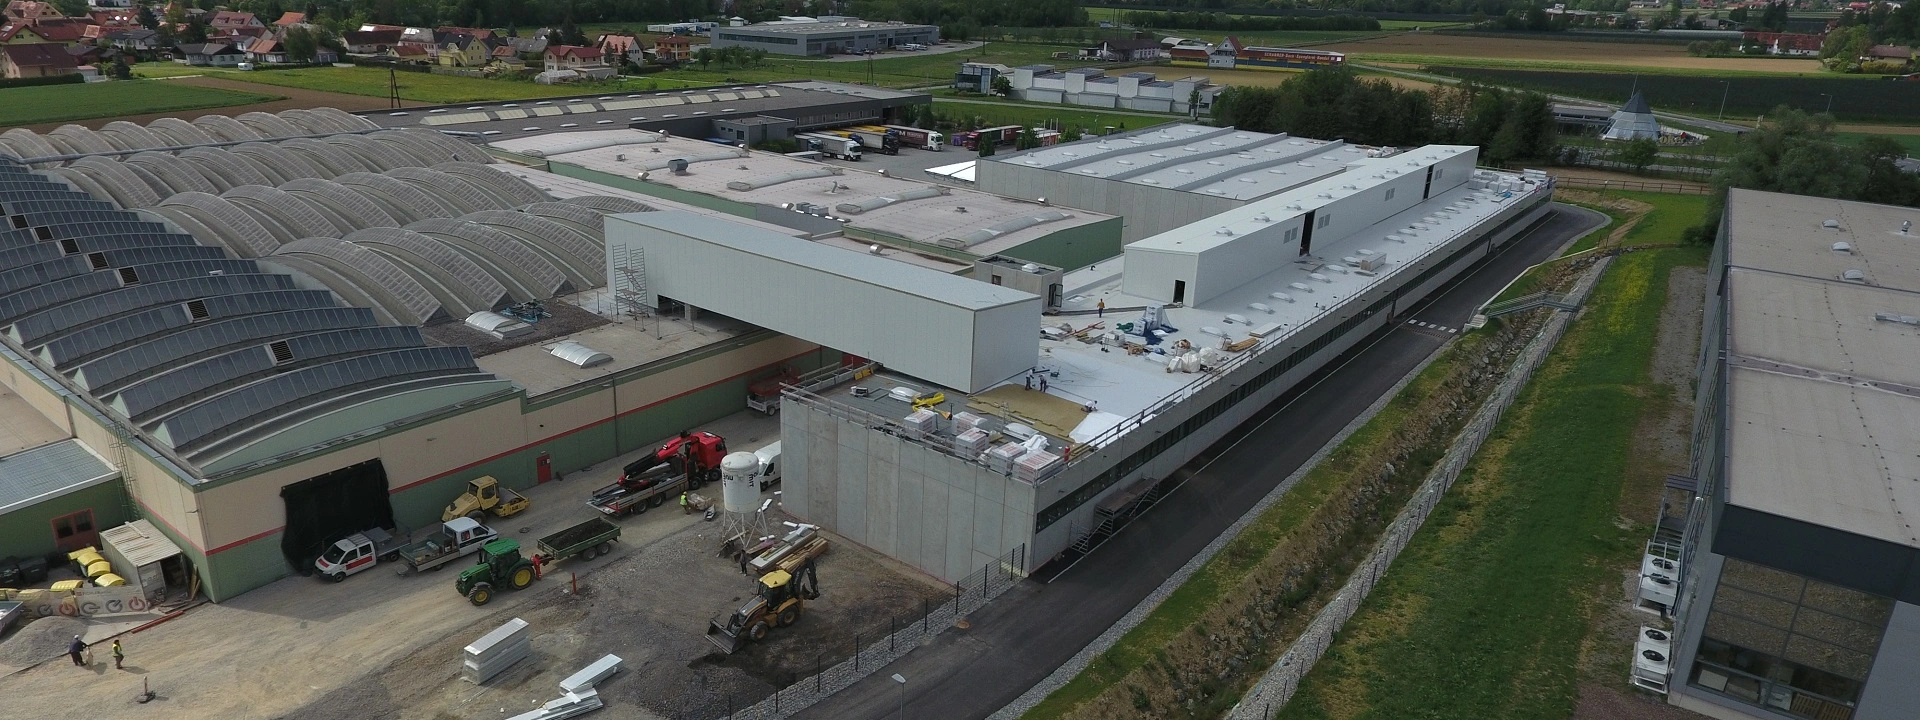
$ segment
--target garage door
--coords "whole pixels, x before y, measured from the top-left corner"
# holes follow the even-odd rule
[[[296,572],[304,575],[312,573],[312,562],[328,544],[342,537],[371,528],[393,528],[393,513],[389,498],[387,477],[380,461],[376,459],[337,470],[283,487],[281,494],[285,503],[287,523],[283,538],[283,553]]]

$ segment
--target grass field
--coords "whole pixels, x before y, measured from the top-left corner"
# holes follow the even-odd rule
[[[1688,247],[1622,255],[1598,287],[1583,314],[1486,445],[1278,717],[1288,720],[1439,718],[1501,718],[1505,720],[1566,720],[1575,705],[1582,645],[1599,590],[1619,585],[1619,568],[1631,566],[1647,528],[1617,523],[1618,507],[1629,471],[1635,428],[1658,403],[1671,400],[1676,389],[1654,384],[1649,370],[1670,270],[1705,262],[1706,249]]]
[[[557,86],[539,85],[527,81],[474,78],[426,73],[396,73],[402,99],[433,104],[485,101],[529,99],[619,90],[646,90],[712,84],[723,80],[702,81],[662,74],[598,83],[579,83]],[[259,84],[379,97],[387,96],[388,72],[380,68],[364,67],[324,67],[252,72],[190,68],[172,63],[150,63],[136,67],[136,74],[147,77],[171,77],[201,75]],[[122,115],[148,111],[126,110]],[[794,79],[789,74],[782,79]]]
[[[1021,717],[1025,720],[1057,718],[1102,693],[1154,658],[1170,641],[1196,623],[1228,591],[1237,587],[1281,542],[1302,529],[1317,507],[1350,481],[1354,466],[1383,452],[1394,439],[1397,426],[1411,420],[1424,399],[1435,394],[1461,358],[1472,358],[1485,335],[1468,335],[1444,352],[1385,406],[1237,536],[1110,649],[1093,659],[1086,670]]]
[[[275,96],[179,85],[149,80],[126,81],[12,88],[0,95],[6,101],[0,104],[0,127],[71,121],[108,117],[212,108],[249,104],[279,99]]]
[[[1884,137],[1895,141],[1905,147],[1909,156],[1920,156],[1920,135],[1914,134],[1894,133],[1836,132],[1835,139],[1840,142],[1851,145],[1857,145],[1867,137],[1872,136]]]
[[[1837,118],[1911,124],[1920,118],[1920,94],[1887,87],[1891,83],[1855,76],[1764,77],[1730,76],[1723,78],[1694,76],[1661,78],[1659,82],[1636,82],[1636,75],[1619,72],[1573,72],[1446,66],[1430,66],[1431,72],[1500,85],[1613,102],[1624,102],[1637,86],[1653,107],[1701,116],[1714,116],[1720,111],[1722,97],[1726,98],[1725,111],[1729,117],[1756,117],[1782,104],[1816,113],[1830,108]]]
[[[1767,74],[1821,74],[1819,62],[1807,59],[1753,58],[1698,58],[1687,55],[1683,45],[1668,44],[1510,38],[1423,33],[1403,33],[1322,47],[1354,55],[1350,60],[1428,65],[1450,65],[1574,70],[1597,68],[1626,68],[1635,72],[1659,74],[1726,73],[1733,72]]]

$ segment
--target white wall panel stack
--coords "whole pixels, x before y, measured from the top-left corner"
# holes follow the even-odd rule
[[[468,681],[477,684],[485,683],[507,668],[528,656],[531,650],[529,624],[520,618],[516,618],[483,636],[464,649],[463,677]]]

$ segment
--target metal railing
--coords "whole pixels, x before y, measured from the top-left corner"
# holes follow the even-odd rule
[[[744,707],[735,709],[732,696],[728,696],[726,720],[776,720],[791,716],[849,687],[926,643],[1019,583],[1026,560],[1026,547],[1023,543],[952,585],[952,597],[937,600],[923,599],[922,613],[904,618],[891,618],[885,635],[855,633],[851,655],[831,666],[824,665],[825,653],[816,655],[816,672],[808,678],[794,677],[790,684],[776,689],[773,694]]]
[[[1694,183],[1603,179],[1556,176],[1556,183],[1561,186],[1580,189],[1607,190],[1623,190],[1666,193],[1705,195],[1713,194],[1712,185]]]
[[[1541,307],[1550,307],[1568,310],[1578,310],[1578,304],[1565,293],[1556,293],[1544,291],[1485,305],[1480,314],[1491,318]]]

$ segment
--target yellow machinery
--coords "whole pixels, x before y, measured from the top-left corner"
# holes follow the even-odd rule
[[[943,391],[936,390],[919,394],[912,399],[911,406],[916,410],[927,409],[931,409],[947,401],[947,399]]]
[[[749,643],[764,641],[772,628],[792,625],[800,618],[805,600],[819,597],[816,572],[810,560],[792,574],[782,570],[775,570],[759,577],[756,585],[757,594],[745,603],[723,623],[718,620],[711,621],[707,633],[708,638],[726,654],[733,654]]]
[[[530,504],[530,500],[509,488],[501,487],[495,477],[483,476],[470,481],[465,492],[448,505],[443,512],[442,523],[461,517],[467,517],[479,522],[488,511],[498,517],[509,517],[522,511]]]

